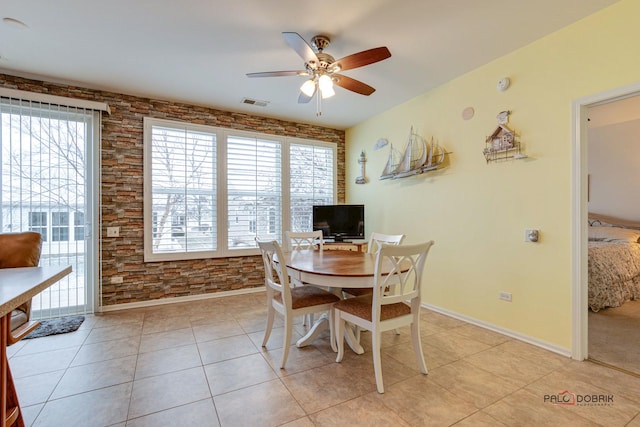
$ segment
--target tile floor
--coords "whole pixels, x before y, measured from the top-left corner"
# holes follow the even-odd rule
[[[588,362],[578,362],[440,314],[425,310],[421,320],[421,333],[429,374],[421,376],[414,361],[408,329],[396,336],[392,331],[384,336],[383,371],[386,393],[380,396],[376,391],[368,332],[362,335],[366,353],[359,356],[349,351],[341,364],[337,364],[326,334],[304,349],[291,348],[286,370],[278,369],[281,352],[281,322],[265,350],[261,346],[266,308],[264,293],[258,293],[90,316],[76,333],[23,341],[9,348],[10,361],[27,426],[281,426],[488,426],[640,426],[640,378]],[[580,404],[563,406],[545,401],[545,396],[556,396],[565,390],[575,394]],[[586,403],[593,395],[613,399],[607,404]],[[295,324],[294,340],[304,333],[304,325]]]

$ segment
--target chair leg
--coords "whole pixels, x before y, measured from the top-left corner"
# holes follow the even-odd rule
[[[273,307],[269,301],[269,304],[267,316],[267,321],[266,325],[265,332],[262,344],[262,347],[265,347],[267,343],[271,333],[274,322],[275,315],[275,311]]]
[[[381,332],[374,329],[371,333],[372,337],[372,349],[374,365],[374,369],[377,388],[378,393],[383,394],[384,390],[382,373],[381,358]]]
[[[340,362],[343,358],[344,354],[344,344],[345,322],[343,318],[342,320],[339,310],[334,310],[334,322],[335,336],[337,348],[337,353],[336,362]]]
[[[291,342],[292,328],[292,317],[285,315],[284,318],[285,327],[284,332],[283,351],[280,369],[284,369],[287,360]]]
[[[419,321],[414,321],[411,326],[411,329],[413,345],[414,350],[419,369],[423,374],[427,374],[428,372],[423,353],[422,349],[421,342],[419,327]]]

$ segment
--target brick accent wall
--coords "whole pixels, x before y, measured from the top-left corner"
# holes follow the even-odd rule
[[[297,123],[169,101],[144,98],[128,95],[39,81],[0,74],[0,87],[108,103],[112,115],[104,113],[102,120],[102,173],[101,178],[102,200],[102,236],[106,236],[106,226],[120,226],[120,238],[104,238],[100,243],[102,262],[102,302],[103,306],[182,296],[189,296],[263,286],[263,268],[260,256],[145,263],[143,259],[143,117],[150,117],[177,120],[220,127],[333,142],[338,144],[338,202],[345,202],[345,131]],[[110,284],[112,276],[123,276],[123,284]]]

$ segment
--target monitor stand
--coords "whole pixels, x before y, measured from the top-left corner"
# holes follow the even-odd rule
[[[332,240],[334,241],[332,242],[349,242],[349,240],[347,239],[344,238],[346,237],[339,235],[335,235]]]

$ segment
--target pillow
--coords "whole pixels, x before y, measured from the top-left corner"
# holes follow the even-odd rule
[[[616,241],[624,241],[634,243],[640,242],[640,230],[627,229],[608,226],[593,226],[589,228],[589,240],[596,241],[605,241],[609,242]]]

